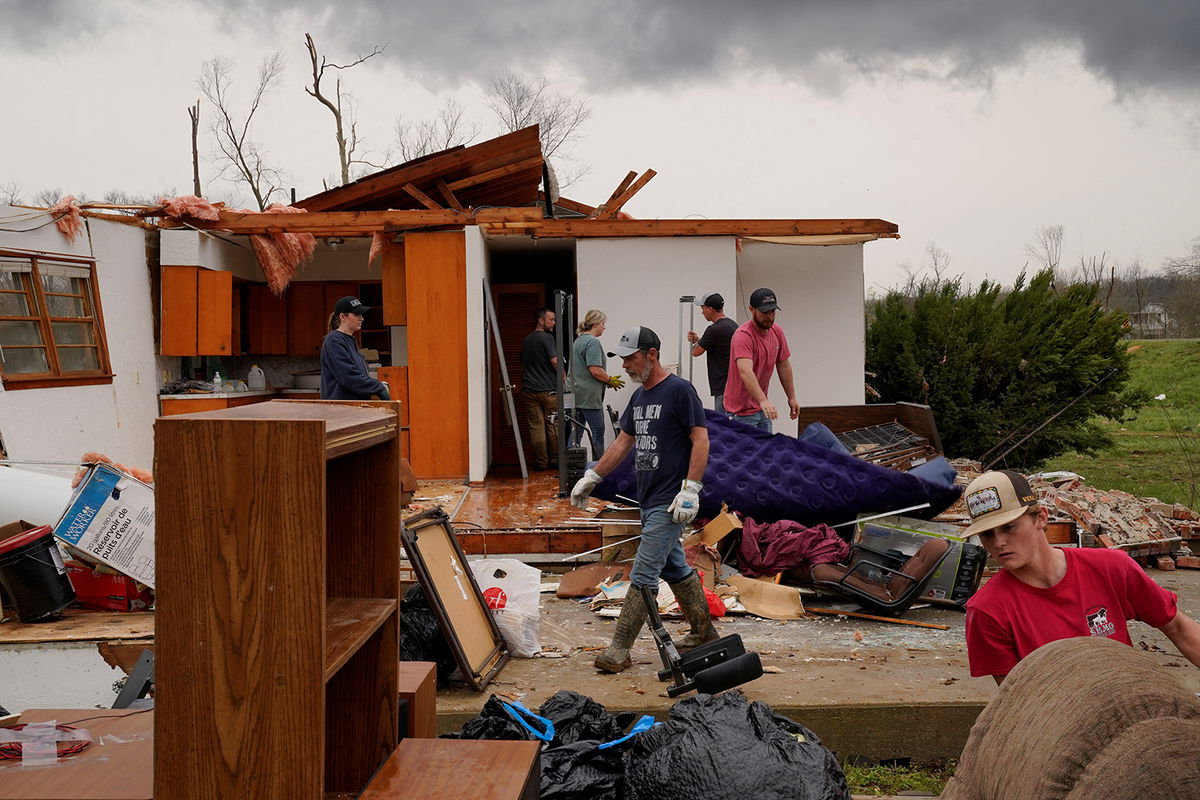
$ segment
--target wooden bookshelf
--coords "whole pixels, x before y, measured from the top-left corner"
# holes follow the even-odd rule
[[[160,418],[155,427],[157,590],[155,786],[156,800],[245,797],[321,798],[329,794],[359,794],[397,744],[400,423],[398,402],[270,402],[230,409]]]

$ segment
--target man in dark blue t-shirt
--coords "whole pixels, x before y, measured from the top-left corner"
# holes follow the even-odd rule
[[[704,411],[692,384],[665,370],[659,361],[660,339],[651,329],[640,327],[626,331],[611,356],[622,357],[624,371],[641,387],[636,390],[620,421],[621,434],[596,465],[588,470],[572,490],[571,502],[584,509],[591,492],[632,450],[635,454],[638,500],[641,507],[642,535],[631,574],[631,587],[626,596],[610,647],[596,658],[594,667],[608,672],[619,673],[631,665],[629,651],[647,617],[647,609],[638,587],[647,586],[656,595],[660,576],[668,581],[692,630],[677,646],[684,650],[717,638],[699,576],[686,562],[680,540],[683,528],[696,518],[709,447]]]

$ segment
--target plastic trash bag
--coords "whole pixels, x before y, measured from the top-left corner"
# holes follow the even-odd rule
[[[539,709],[539,714],[553,722],[556,734],[551,745],[559,746],[582,741],[591,741],[593,745],[622,737],[635,716],[631,711],[614,715],[607,711],[603,705],[587,696],[568,690],[562,690],[547,699]]]
[[[415,584],[405,593],[402,604],[402,621],[400,634],[400,661],[423,661],[436,663],[437,685],[445,685],[457,666],[454,656],[420,584]]]
[[[699,798],[753,798],[757,800],[849,800],[850,796],[839,762],[809,729],[775,713],[764,702],[749,703],[739,692],[725,692],[718,695],[698,695],[681,701],[671,708],[669,720],[633,738],[627,746],[623,796],[629,800],[695,800]]]
[[[542,652],[539,637],[541,571],[515,559],[488,558],[469,562],[476,581],[495,620],[510,654],[516,657],[531,658]]]
[[[539,798],[543,800],[620,800],[623,796],[623,778],[624,768],[622,755],[619,751],[598,749],[596,741],[581,740],[573,743],[544,750],[541,756],[541,776]]]

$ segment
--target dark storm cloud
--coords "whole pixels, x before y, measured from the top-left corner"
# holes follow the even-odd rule
[[[325,0],[217,0],[212,6],[230,23],[277,29],[281,11],[299,11],[297,24],[307,25],[330,52],[344,54],[387,42],[387,61],[434,82],[473,78],[481,81],[509,71],[544,74],[553,66],[572,69],[588,80],[593,90],[704,81],[740,65],[776,69],[799,80],[827,84],[840,76],[904,68],[916,71],[925,59],[936,63],[935,74],[986,79],[992,69],[1017,63],[1033,49],[1063,46],[1078,48],[1087,68],[1122,91],[1153,89],[1195,91],[1200,84],[1200,1],[1184,0],[1138,3],[1123,0],[656,0],[595,2],[506,0],[329,3]],[[101,20],[106,4],[47,2],[16,3],[20,21],[4,34],[14,43],[44,43],[47,28],[80,30],[78,15]]]

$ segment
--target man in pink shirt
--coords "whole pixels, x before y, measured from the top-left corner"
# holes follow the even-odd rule
[[[725,410],[730,419],[735,419],[772,433],[772,421],[778,418],[778,410],[768,397],[771,374],[776,371],[788,400],[791,419],[798,419],[799,406],[796,400],[788,345],[782,329],[774,323],[778,308],[775,293],[768,288],[758,288],[751,295],[749,308],[752,318],[734,332],[730,346],[730,364],[724,399]]]

